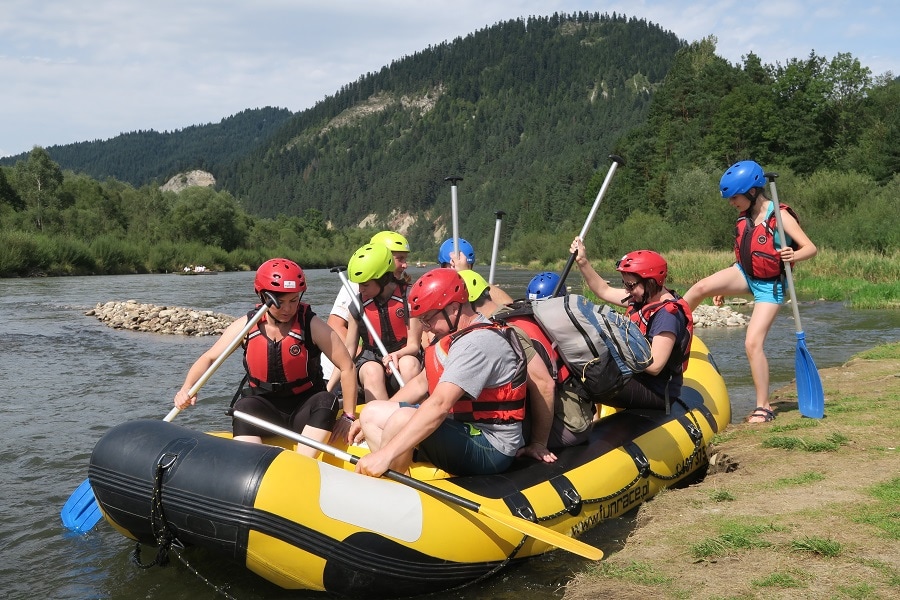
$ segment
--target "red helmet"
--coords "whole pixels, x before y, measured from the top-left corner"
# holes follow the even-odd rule
[[[463,278],[452,268],[437,268],[423,274],[412,286],[409,293],[410,316],[418,317],[431,310],[442,309],[454,302],[464,304],[468,303],[468,291]]]
[[[661,287],[663,287],[667,276],[667,264],[664,258],[659,254],[650,250],[637,250],[629,253],[623,256],[616,264],[616,270],[625,273],[633,273],[643,279],[653,279]]]
[[[275,293],[304,292],[307,288],[304,274],[302,268],[296,263],[290,260],[282,258],[275,258],[267,261],[261,265],[256,272],[254,287],[257,294],[266,291]]]

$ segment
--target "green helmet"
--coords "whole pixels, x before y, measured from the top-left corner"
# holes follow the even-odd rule
[[[410,252],[410,247],[408,241],[403,235],[392,231],[382,231],[375,234],[370,240],[369,244],[383,244],[390,250],[394,252]]]
[[[489,290],[489,285],[483,276],[473,270],[465,270],[460,273],[465,283],[468,293],[469,302],[475,302],[481,298],[483,294]]]
[[[350,282],[361,283],[380,278],[394,269],[393,255],[387,246],[379,244],[367,244],[353,253],[348,264],[348,271]]]

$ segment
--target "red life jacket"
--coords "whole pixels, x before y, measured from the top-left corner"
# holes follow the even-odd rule
[[[780,279],[784,271],[784,265],[777,249],[777,242],[776,231],[777,219],[774,211],[758,225],[755,225],[747,210],[740,213],[735,226],[735,240],[734,249],[736,258],[747,276],[762,280]],[[780,203],[780,209],[785,210],[800,222],[795,212],[788,206]],[[789,237],[785,234],[787,242],[794,247]]]
[[[291,329],[285,338],[277,342],[271,340],[262,333],[260,324],[267,320],[268,315],[264,315],[260,321],[248,334],[244,344],[244,366],[248,376],[248,382],[251,388],[257,388],[261,391],[279,394],[300,394],[321,383],[323,379],[320,358],[321,352],[309,337],[314,313],[309,305],[300,302],[298,311],[291,324]],[[248,317],[252,317],[257,311],[248,312]]]
[[[364,300],[360,294],[359,299],[365,314],[388,352],[393,352],[405,346],[408,338],[409,312],[405,286],[399,286],[384,304],[375,298]],[[375,352],[377,356],[381,355],[374,338],[364,324],[360,323],[360,332],[363,343],[363,348]],[[356,310],[351,312],[356,317]],[[356,319],[361,322],[361,317]]]
[[[681,341],[680,351],[682,358],[682,373],[687,367],[693,334],[693,324],[692,311],[686,301],[670,291],[675,296],[676,300],[665,300],[645,305],[638,310],[634,310],[634,305],[630,305],[625,312],[632,322],[636,323],[644,336],[648,335],[650,323],[655,313],[662,309],[674,315],[682,314],[686,320],[687,335]]]
[[[445,336],[426,348],[424,363],[428,385],[429,394],[433,393],[444,370],[443,364],[453,344],[464,335],[476,330],[490,331],[503,336],[513,349],[517,357],[516,371],[510,382],[494,387],[485,387],[476,399],[465,393],[449,411],[453,419],[464,422],[502,424],[523,421],[525,414],[526,382],[526,368],[523,351],[514,331],[510,327],[494,324],[478,324]]]

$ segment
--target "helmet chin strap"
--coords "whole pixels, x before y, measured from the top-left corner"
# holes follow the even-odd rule
[[[456,332],[458,328],[462,313],[461,308],[457,310],[455,322],[452,323],[445,307],[441,311],[446,322],[450,330],[450,333]]]

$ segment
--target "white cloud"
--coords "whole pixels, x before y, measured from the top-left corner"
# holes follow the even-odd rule
[[[899,10],[888,0],[870,2],[864,9],[844,0],[764,0],[753,3],[731,0],[670,2],[663,0],[610,1],[464,0],[346,0],[323,3],[319,0],[259,0],[253,3],[231,0],[208,0],[139,2],[123,0],[45,0],[40,3],[6,0],[0,27],[0,67],[4,89],[0,101],[0,155],[23,152],[35,145],[45,146],[112,137],[122,132],[144,129],[171,130],[218,120],[250,107],[279,106],[295,111],[305,109],[358,77],[425,48],[513,18],[583,11],[614,13],[646,19],[690,42],[715,34],[718,54],[735,64],[751,50],[769,64],[808,56],[811,51],[828,57],[848,51],[876,74],[889,70],[900,73],[900,46],[891,26]]]

